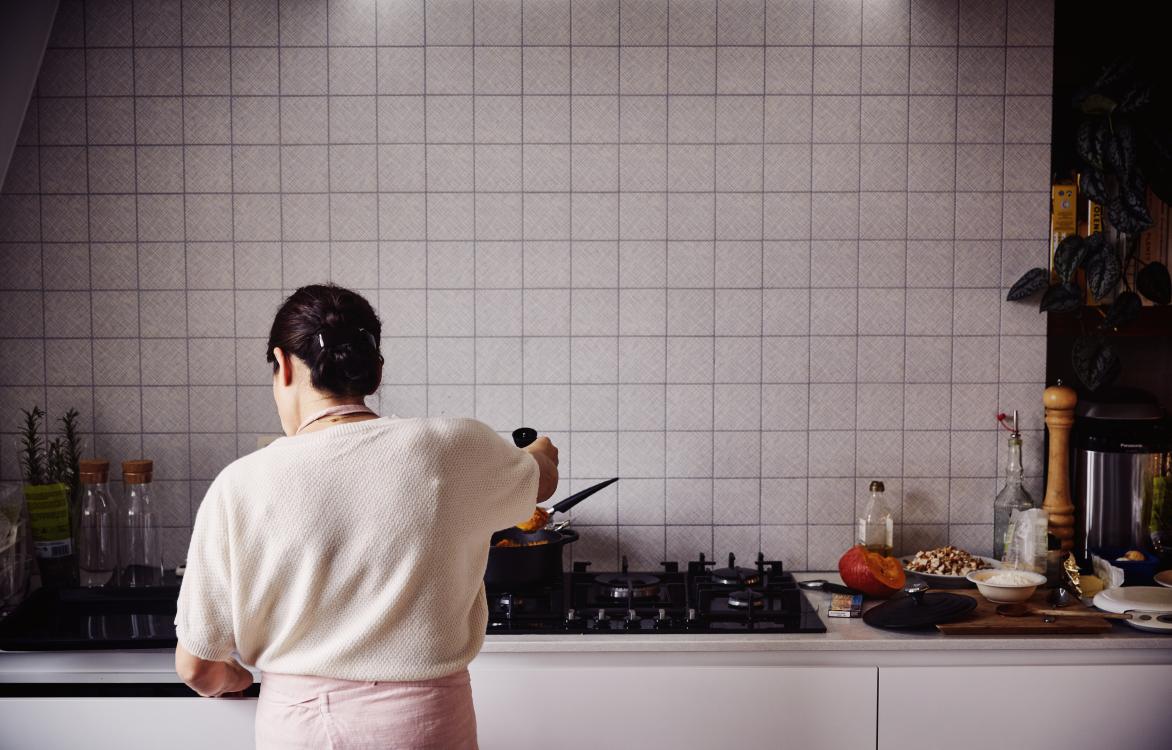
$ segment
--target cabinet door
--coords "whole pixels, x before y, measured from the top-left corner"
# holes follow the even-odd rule
[[[88,750],[127,750],[131,748],[166,748],[170,750],[251,750],[254,746],[255,699],[215,699],[150,697],[146,698],[38,697],[38,698],[0,698],[0,748],[84,748]]]
[[[1172,732],[1172,714],[1168,710],[1169,689],[1172,685],[1172,667],[1165,665],[1097,665],[1093,666],[977,667],[896,667],[879,669],[879,750],[989,750],[997,748],[1112,748],[1117,750],[1166,747]]]
[[[876,668],[608,666],[539,667],[474,665],[472,671],[480,750],[596,750],[600,748],[692,749],[735,748],[808,750],[874,747],[876,720]]]

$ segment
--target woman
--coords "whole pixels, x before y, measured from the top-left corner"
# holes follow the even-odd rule
[[[264,673],[255,729],[258,748],[476,748],[476,733],[467,666],[482,645],[488,615],[482,581],[491,532],[524,521],[557,487],[557,449],[544,437],[520,451],[479,421],[455,418],[402,419],[376,416],[363,402],[381,383],[380,321],[369,303],[357,293],[331,285],[299,288],[276,312],[266,357],[273,366],[273,396],[286,437],[227,466],[213,482],[197,514],[178,604],[176,670],[183,680],[204,697],[244,690],[253,680],[241,663],[254,665]]]

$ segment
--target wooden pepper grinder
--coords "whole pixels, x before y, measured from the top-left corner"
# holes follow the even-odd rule
[[[1060,542],[1063,553],[1072,549],[1074,543],[1074,508],[1071,498],[1069,484],[1069,439],[1074,420],[1074,408],[1077,402],[1076,391],[1059,383],[1044,390],[1043,401],[1045,412],[1045,420],[1049,433],[1047,484],[1042,509],[1048,513],[1049,530]]]

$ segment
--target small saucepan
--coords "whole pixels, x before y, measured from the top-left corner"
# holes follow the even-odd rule
[[[562,557],[562,548],[580,538],[575,530],[566,528],[567,522],[559,522],[534,531],[525,531],[515,526],[495,532],[490,539],[490,549],[484,578],[487,583],[511,585],[557,581],[563,572]],[[618,481],[616,477],[591,486],[560,501],[550,509],[551,515],[566,511],[600,490]],[[519,546],[495,546],[505,539]]]
[[[533,531],[525,531],[515,526],[495,532],[490,539],[490,549],[484,578],[487,584],[512,585],[557,581],[563,572],[562,557],[563,547],[579,539],[577,532],[566,528],[569,521],[561,521]],[[550,508],[550,514],[563,513],[600,490],[619,480],[615,477],[582,490],[560,501]],[[536,430],[521,428],[512,433],[517,447],[525,447],[537,438]],[[497,546],[500,542],[508,540],[515,546]]]

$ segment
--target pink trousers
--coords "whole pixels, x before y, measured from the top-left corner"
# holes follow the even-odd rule
[[[404,682],[360,682],[317,677],[263,673],[255,726],[256,750],[356,750],[360,749],[431,750],[477,750],[476,725],[468,670],[431,680]]]

